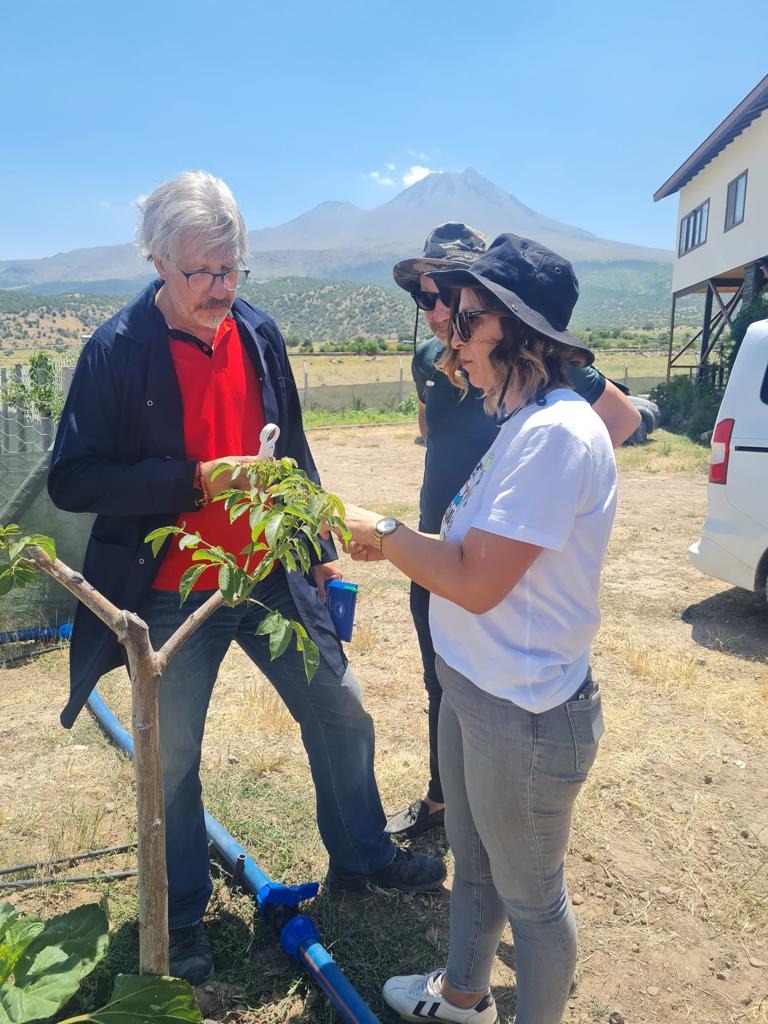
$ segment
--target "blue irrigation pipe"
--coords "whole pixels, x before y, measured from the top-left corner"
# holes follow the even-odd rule
[[[287,955],[303,965],[349,1024],[382,1024],[338,967],[329,953],[321,944],[319,934],[310,918],[298,912],[298,903],[317,895],[318,883],[289,886],[272,881],[257,864],[217,820],[205,811],[205,821],[208,837],[232,871],[239,884],[254,896],[262,916],[276,928],[281,947]],[[122,725],[98,693],[94,690],[89,699],[89,707],[99,723],[110,737],[129,755],[133,756],[133,738]]]
[[[38,640],[70,639],[72,631],[72,623],[67,623],[57,627],[36,627],[19,629],[0,633],[0,644],[8,644]]]

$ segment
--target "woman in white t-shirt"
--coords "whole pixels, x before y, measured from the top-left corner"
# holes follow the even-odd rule
[[[594,760],[603,726],[600,693],[589,671],[589,647],[599,623],[599,576],[616,506],[616,467],[607,428],[586,402],[569,390],[564,373],[567,362],[592,363],[592,354],[566,329],[579,289],[570,263],[535,242],[505,233],[468,269],[431,274],[453,311],[453,336],[441,368],[464,390],[467,380],[484,391],[486,409],[502,424],[496,439],[446,513],[439,539],[418,533],[393,520],[347,506],[353,557],[364,560],[387,559],[431,593],[430,623],[444,695],[439,722],[439,749],[446,800],[446,829],[455,859],[447,966],[430,974],[391,978],[384,987],[384,1000],[405,1019],[493,1024],[498,1018],[488,982],[503,926],[509,920],[514,938],[517,978],[517,1024],[560,1024],[576,965],[576,929],[566,890],[563,870],[573,804]]]

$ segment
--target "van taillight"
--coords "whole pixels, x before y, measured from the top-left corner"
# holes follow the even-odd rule
[[[731,437],[735,423],[735,419],[725,419],[717,423],[711,441],[711,457],[709,475],[709,483],[726,484],[727,478]]]

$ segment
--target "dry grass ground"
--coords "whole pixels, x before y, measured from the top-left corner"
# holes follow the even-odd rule
[[[410,352],[371,356],[317,355],[308,357],[300,354],[291,354],[290,359],[298,386],[303,387],[305,364],[307,368],[309,387],[394,382],[399,380],[401,361],[406,385],[410,384]],[[83,325],[71,314],[62,314],[53,327],[49,321],[40,333],[40,340],[33,345],[26,342],[14,342],[12,352],[2,344],[3,333],[2,314],[0,314],[0,367],[9,367],[18,363],[27,364],[35,353],[50,346],[55,340],[62,341],[53,334],[56,327],[66,330],[73,350],[78,352]],[[613,379],[623,380],[626,363],[628,377],[660,377],[666,374],[667,360],[666,353],[655,351],[644,353],[633,351],[626,353],[598,353],[597,364],[604,373]]]
[[[606,1024],[617,1011],[633,1024],[768,1022],[768,901],[766,897],[768,737],[768,611],[761,600],[701,576],[687,563],[686,546],[697,537],[705,513],[705,453],[660,432],[644,448],[620,451],[621,502],[603,579],[604,623],[594,647],[594,666],[603,687],[607,730],[596,765],[577,805],[567,867],[580,930],[581,955],[577,981],[565,1020],[571,1024]],[[66,734],[56,722],[66,689],[65,654],[57,653],[0,674],[0,866],[129,840],[134,836],[131,767],[104,739],[87,714]],[[239,651],[233,650],[225,664],[210,713],[204,753],[204,779],[209,807],[273,876],[293,883],[323,876],[326,860],[314,826],[311,786],[295,724]],[[348,574],[361,583],[358,622],[349,652],[377,727],[377,771],[385,806],[394,810],[420,794],[425,784],[427,719],[405,581],[387,565],[364,567],[348,564]],[[371,892],[341,900],[322,893],[311,909],[334,956],[384,1021],[392,1020],[378,993],[389,973],[432,968],[445,954],[448,894],[412,898]],[[217,878],[209,917],[223,989],[208,1015],[248,1024],[332,1022],[334,1014],[252,920],[251,904]],[[348,500],[415,520],[423,450],[415,445],[412,427],[369,427],[317,432],[312,445],[326,485]],[[107,972],[135,965],[135,885],[130,881],[108,887],[117,934]],[[101,886],[59,887],[3,895],[28,910],[49,912],[100,895]],[[494,980],[503,1021],[510,1021],[514,1007],[513,950],[506,934]],[[117,672],[101,687],[110,704],[127,720],[127,684]],[[116,869],[131,861],[122,855],[107,865]],[[425,842],[420,849],[444,852],[439,844]],[[107,984],[104,971],[93,986]]]

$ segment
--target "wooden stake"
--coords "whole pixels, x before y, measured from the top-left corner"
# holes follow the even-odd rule
[[[55,579],[104,622],[115,634],[127,651],[132,692],[132,727],[136,792],[138,844],[139,908],[139,959],[141,974],[168,975],[168,943],[167,877],[165,845],[165,816],[159,724],[159,688],[164,667],[181,645],[225,601],[218,591],[195,613],[188,618],[158,653],[151,647],[148,625],[134,613],[120,610],[97,591],[77,572],[58,559],[51,561],[41,547],[31,546],[26,557],[39,569]]]

